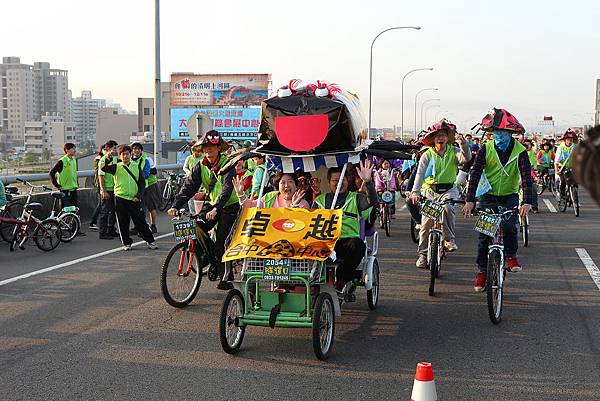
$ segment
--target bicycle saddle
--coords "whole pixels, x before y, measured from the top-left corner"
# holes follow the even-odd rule
[[[41,210],[42,208],[43,207],[41,203],[35,203],[35,202],[27,205],[27,209],[30,210]]]
[[[51,196],[57,199],[61,199],[65,198],[66,195],[62,192],[54,192],[50,195],[53,195]]]

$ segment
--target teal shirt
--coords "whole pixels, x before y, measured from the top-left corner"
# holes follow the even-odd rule
[[[3,182],[0,179],[0,207],[4,206],[7,202],[5,190]]]

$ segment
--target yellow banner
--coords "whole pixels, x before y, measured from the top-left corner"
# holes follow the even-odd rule
[[[341,233],[342,217],[342,210],[315,209],[311,210],[296,208],[248,208],[242,210],[239,222],[235,230],[230,244],[223,257],[223,261],[227,261],[244,258],[279,258],[325,260],[333,251],[335,244]]]

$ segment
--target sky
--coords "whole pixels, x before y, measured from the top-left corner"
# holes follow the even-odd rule
[[[580,125],[591,122],[595,99],[595,81],[600,78],[600,31],[597,27],[600,16],[600,0],[506,0],[501,2],[489,0],[421,0],[321,1],[222,0],[218,1],[162,0],[161,7],[161,79],[168,82],[171,72],[220,73],[271,73],[274,89],[294,78],[334,82],[359,95],[366,116],[369,102],[369,51],[372,39],[382,30],[394,26],[422,26],[421,30],[396,30],[385,33],[376,41],[373,49],[372,126],[389,127],[401,124],[401,81],[404,74],[414,68],[434,67],[433,71],[417,71],[406,78],[404,88],[404,125],[408,130],[414,126],[414,94],[422,88],[438,87],[438,92],[423,92],[418,99],[440,98],[428,112],[428,123],[445,116],[463,128],[476,124],[491,107],[508,108],[531,132],[544,115],[552,115],[559,125]],[[71,0],[3,0],[0,4],[0,56],[20,56],[22,64],[48,60],[52,67],[69,70],[69,85],[75,97],[84,89],[92,90],[94,97],[111,98],[130,110],[137,110],[137,97],[152,97],[154,89],[154,0],[105,0],[98,2]]]

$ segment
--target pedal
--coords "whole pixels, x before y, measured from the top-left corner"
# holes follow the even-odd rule
[[[215,268],[211,265],[207,273],[207,278],[208,276],[209,281],[215,281],[218,279],[219,279],[218,273],[217,273]]]

